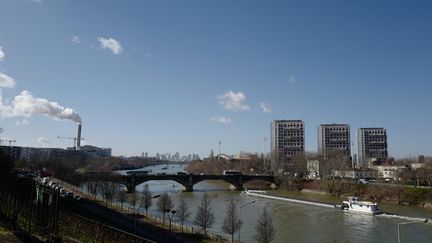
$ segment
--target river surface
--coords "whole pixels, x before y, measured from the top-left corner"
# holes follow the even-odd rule
[[[150,181],[137,186],[138,194],[147,184],[154,195],[167,191],[176,203],[181,197],[186,200],[192,214],[185,224],[192,225],[196,210],[200,204],[203,193],[208,193],[211,198],[212,206],[215,213],[216,222],[209,230],[215,234],[221,235],[229,239],[228,235],[224,234],[221,229],[225,214],[226,201],[231,198],[238,200],[240,206],[254,200],[255,202],[241,209],[241,220],[244,222],[241,229],[241,240],[245,242],[254,242],[255,226],[264,206],[271,212],[276,232],[274,243],[299,242],[397,242],[397,229],[398,223],[423,219],[427,218],[432,219],[432,211],[414,207],[380,204],[380,209],[389,214],[397,214],[401,216],[383,215],[373,216],[340,211],[330,207],[315,206],[298,203],[294,203],[256,197],[240,195],[238,191],[229,191],[230,184],[222,181],[204,181],[194,185],[194,192],[182,192],[182,186],[174,181]],[[426,223],[417,223],[405,225],[401,225],[401,242],[432,242],[432,222]],[[152,173],[174,173],[185,170],[182,165],[158,165],[147,167],[140,170],[152,170]],[[160,215],[154,203],[148,212],[155,215]],[[237,232],[234,239],[238,238]],[[163,166],[168,168],[162,170]]]

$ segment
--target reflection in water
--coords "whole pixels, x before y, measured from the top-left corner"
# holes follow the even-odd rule
[[[347,234],[349,235],[353,235],[357,241],[364,241],[368,239],[369,239],[369,235],[371,235],[376,226],[375,223],[375,216],[367,214],[352,212],[348,212],[344,211],[342,212],[343,216],[344,228]]]
[[[244,223],[241,230],[241,239],[245,242],[254,242],[255,224],[264,206],[271,210],[276,233],[276,238],[274,243],[299,242],[397,242],[397,223],[409,220],[399,217],[373,216],[350,212],[345,212],[331,208],[293,203],[254,197],[255,202],[242,209],[241,218]],[[144,185],[149,185],[150,190],[155,193],[168,192],[175,203],[181,198],[185,199],[192,214],[190,218],[186,220],[186,224],[192,225],[196,209],[199,205],[203,192],[209,193],[216,220],[215,224],[211,228],[212,232],[229,237],[223,233],[221,229],[225,214],[226,201],[230,198],[235,198],[241,204],[249,202],[253,197],[239,195],[239,191],[229,191],[230,184],[223,181],[202,181],[194,186],[194,192],[179,192],[183,189],[181,185],[173,181],[150,181],[137,186],[137,193],[143,190]],[[413,224],[405,226],[402,231],[403,239],[410,239],[410,242],[429,242],[432,237],[432,224],[425,225]],[[432,218],[432,212],[416,208],[391,206],[384,205],[383,211],[392,211],[410,216]],[[183,171],[183,166],[170,166],[162,172],[169,174]],[[151,169],[153,173],[162,173],[161,168],[167,165],[146,167],[145,170]],[[152,214],[159,215],[154,202],[149,211]]]

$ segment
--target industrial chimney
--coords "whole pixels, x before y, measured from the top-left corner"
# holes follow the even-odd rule
[[[76,150],[80,150],[81,134],[81,129],[82,125],[80,122],[78,125],[78,132],[77,137]]]

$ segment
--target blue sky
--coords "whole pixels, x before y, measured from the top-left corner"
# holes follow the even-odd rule
[[[17,139],[16,145],[59,147],[71,146],[72,141],[57,139],[57,136],[75,136],[77,115],[81,117],[83,124],[83,135],[87,143],[103,147],[112,147],[115,155],[135,155],[160,152],[198,153],[206,157],[212,149],[217,150],[217,141],[222,140],[221,152],[234,155],[241,151],[263,152],[263,137],[269,137],[270,121],[277,119],[303,119],[306,125],[306,150],[315,151],[317,147],[317,127],[321,123],[350,123],[352,134],[360,127],[384,127],[388,129],[390,155],[398,157],[432,154],[432,114],[431,110],[432,70],[432,3],[428,1],[335,1],[201,1],[197,1],[17,0],[0,0],[0,52],[1,124],[5,130],[1,137]]]

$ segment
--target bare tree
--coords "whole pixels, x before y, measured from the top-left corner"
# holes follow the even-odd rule
[[[421,170],[421,174],[422,178],[426,181],[427,184],[430,188],[432,185],[432,161],[429,161],[425,163],[425,167]]]
[[[232,241],[233,243],[234,241],[234,235],[239,229],[242,223],[239,217],[239,215],[237,211],[237,205],[234,199],[232,198],[227,202],[226,207],[226,213],[225,218],[223,222],[222,228],[223,232],[224,232],[231,235]]]
[[[128,200],[129,204],[133,206],[133,214],[135,218],[136,209],[136,205],[137,206],[139,200],[138,199],[138,194],[137,196],[136,192],[132,192],[134,193],[131,193],[131,195]]]
[[[189,216],[190,218],[191,212],[190,214],[189,209],[186,202],[182,197],[179,202],[178,206],[176,210],[176,214],[178,218],[179,218],[181,222],[181,227],[183,233],[183,228],[184,222]]]
[[[105,200],[105,205],[107,206],[109,201],[110,202],[111,202],[117,188],[117,184],[112,182],[106,181],[102,181],[100,184],[101,187],[100,187],[102,195],[102,196]]]
[[[347,169],[351,169],[350,167],[350,163],[348,163],[348,157],[340,153],[332,152],[334,153],[327,152],[327,157],[325,160],[324,158],[320,159],[320,171],[323,175],[326,183],[328,192],[331,194],[335,194],[336,182],[344,176],[345,176]]]
[[[87,191],[91,194],[96,198],[98,193],[100,190],[99,182],[97,181],[91,181],[86,183]]]
[[[201,200],[201,204],[198,209],[194,222],[194,224],[202,228],[204,232],[204,236],[206,237],[206,233],[208,228],[209,228],[214,224],[215,220],[214,212],[213,211],[211,205],[210,199],[207,194],[208,193],[204,193],[202,198]]]
[[[162,225],[164,225],[164,222],[166,213],[170,211],[174,206],[174,204],[170,196],[165,191],[159,198],[157,204],[157,206],[159,210],[163,215],[163,221]]]
[[[269,243],[274,240],[275,234],[276,233],[275,229],[273,225],[272,218],[270,214],[265,207],[255,227],[256,232],[255,237],[254,235],[255,239],[258,243]]]
[[[146,212],[146,217],[148,217],[148,210],[152,205],[152,200],[151,200],[153,196],[149,189],[148,185],[147,184],[144,188],[140,201],[140,207],[144,208]]]
[[[301,178],[305,176],[307,172],[306,158],[304,154],[302,153],[296,153],[290,160],[290,165],[291,171],[295,177],[299,177]]]
[[[123,205],[126,200],[126,198],[127,192],[125,190],[121,189],[120,189],[117,194],[117,198],[121,204],[121,212],[123,209]]]

